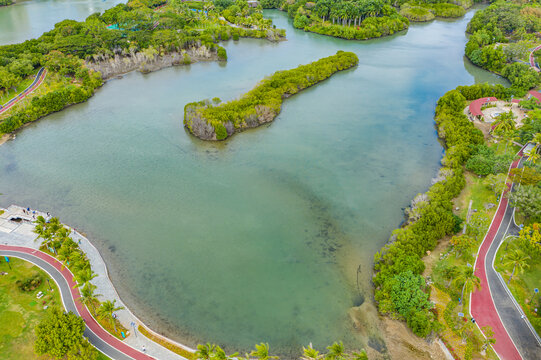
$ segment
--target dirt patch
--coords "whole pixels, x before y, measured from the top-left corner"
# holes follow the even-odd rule
[[[404,323],[396,320],[386,318],[383,319],[383,323],[386,339],[385,339],[389,355],[391,359],[404,359],[431,360],[446,360],[447,358],[436,340],[429,342],[416,336],[408,329]]]

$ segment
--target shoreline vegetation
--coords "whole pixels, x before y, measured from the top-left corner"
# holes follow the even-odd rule
[[[532,161],[539,157],[541,121],[541,105],[532,100],[521,101],[520,105],[527,113],[522,126],[517,130],[513,114],[498,117],[486,135],[477,126],[466,115],[465,110],[470,101],[486,97],[492,97],[507,101],[524,97],[529,90],[540,84],[540,75],[528,66],[517,61],[528,56],[535,43],[535,33],[541,30],[541,9],[538,5],[498,1],[475,14],[468,26],[468,32],[472,34],[464,52],[474,64],[510,79],[511,87],[484,84],[461,86],[448,92],[438,100],[435,113],[436,130],[445,150],[439,173],[426,193],[417,195],[406,210],[406,222],[393,232],[388,243],[374,256],[374,273],[375,298],[380,313],[405,322],[417,336],[426,337],[433,333],[439,334],[455,358],[472,359],[475,353],[490,358],[497,358],[490,345],[494,343],[492,328],[483,328],[482,332],[455,314],[462,312],[468,317],[467,304],[468,294],[476,288],[478,279],[467,264],[475,260],[474,252],[484,237],[495,208],[490,207],[505,186],[506,170],[515,157],[508,154],[508,147],[513,152],[512,141],[518,141],[524,144],[531,141],[538,145],[530,155],[530,167],[520,173],[520,182],[528,174],[529,188],[518,194],[509,195],[519,215],[527,208],[526,224],[536,229],[540,220],[539,187],[541,183],[541,169]],[[471,219],[466,211],[469,199],[476,207],[485,206],[486,210],[474,214]],[[513,263],[510,259],[505,265],[512,278]],[[464,235],[459,235],[463,221],[469,221]],[[523,241],[530,254],[534,253],[531,242]],[[524,301],[526,291],[522,289],[520,301]],[[538,244],[535,256],[541,256]]]
[[[341,0],[337,1],[327,0],[261,0],[262,8],[277,9],[287,12],[289,17],[294,21],[294,27],[309,32],[352,40],[365,40],[390,35],[409,28],[410,22],[423,22],[432,20],[436,18],[457,18],[463,16],[467,10],[473,5],[474,0],[413,0],[409,1],[399,0],[394,1],[382,0]]]
[[[13,0],[0,0],[0,7],[7,6],[14,4],[16,2]]]
[[[358,64],[358,58],[354,53],[338,51],[337,54],[327,57],[306,65],[302,65],[294,69],[277,72],[261,81],[257,86],[239,99],[224,103],[218,98],[186,104],[184,111],[184,126],[195,136],[203,140],[223,140],[238,132],[251,128],[257,127],[273,121],[280,112],[283,100],[305,89],[325,80],[337,72],[352,68]]]
[[[524,96],[527,90],[540,84],[539,74],[529,65],[529,56],[531,51],[539,42],[537,34],[541,29],[541,7],[536,3],[513,2],[500,0],[493,3],[485,9],[475,13],[468,25],[466,31],[470,36],[465,48],[465,54],[472,63],[484,69],[502,76],[510,81],[512,87],[518,96]]]
[[[227,10],[212,3],[186,2],[176,0],[131,0],[126,4],[120,4],[104,12],[91,15],[84,21],[65,20],[56,24],[54,29],[45,33],[40,37],[17,44],[0,46],[0,95],[7,93],[31,76],[42,65],[50,72],[44,88],[21,101],[0,116],[0,136],[13,132],[26,124],[75,104],[88,100],[106,79],[135,70],[145,73],[176,65],[186,65],[199,61],[227,61],[227,54],[224,48],[218,45],[219,41],[236,40],[245,37],[279,41],[284,39],[285,31],[274,27],[271,21],[263,18],[261,8],[251,8],[245,0],[239,0],[236,4],[238,11],[234,17],[229,16]]]

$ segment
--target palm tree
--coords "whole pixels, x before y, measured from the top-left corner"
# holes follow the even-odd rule
[[[509,284],[517,269],[519,273],[523,273],[525,269],[529,267],[529,265],[527,262],[530,258],[530,256],[526,254],[520,249],[514,249],[508,253],[505,257],[505,261],[502,263],[505,267],[513,265],[512,273],[508,281],[508,285]]]
[[[340,342],[336,342],[326,348],[330,351],[326,354],[325,359],[331,360],[335,360],[340,359],[343,357],[345,349],[343,344],[340,340]]]
[[[514,131],[515,129],[515,125],[514,116],[511,110],[507,113],[503,113],[498,116],[496,121],[494,125],[493,131],[498,134],[502,134]]]
[[[480,280],[474,273],[474,269],[469,266],[462,266],[459,270],[458,274],[454,280],[455,284],[462,284],[462,290],[461,294],[460,303],[462,304],[463,299],[465,290],[468,292],[472,291],[474,287],[475,288],[480,289]]]
[[[80,287],[85,285],[91,280],[98,276],[98,275],[93,272],[90,267],[88,267],[79,271],[75,274],[75,278],[78,284],[74,287]]]
[[[83,304],[87,306],[90,305],[95,315],[96,311],[94,303],[98,301],[98,297],[103,295],[99,294],[95,294],[94,292],[96,288],[96,286],[90,283],[87,283],[81,290],[81,297],[77,299]]]
[[[317,350],[313,349],[311,342],[308,348],[303,347],[303,355],[301,358],[301,360],[317,360],[321,358],[322,357]]]
[[[540,154],[536,151],[536,147],[534,147],[528,152],[524,154],[527,156],[527,161],[530,161],[530,163],[534,163],[535,164],[540,157]]]
[[[116,329],[115,318],[113,315],[114,312],[120,310],[124,309],[124,307],[123,306],[115,307],[116,299],[111,302],[110,300],[105,301],[98,309],[97,312],[98,315],[112,323],[114,327],[114,331],[116,334],[117,330]]]
[[[33,232],[38,235],[36,239],[43,238],[45,239],[45,237],[47,234],[47,223],[44,217],[40,215],[40,217],[39,215],[34,223],[36,224],[34,229]]]
[[[253,350],[250,354],[250,356],[253,356],[260,360],[278,359],[278,357],[269,355],[269,351],[270,347],[269,347],[268,343],[262,343],[258,345],[256,344],[255,346],[256,350]]]
[[[536,133],[531,141],[531,142],[535,144],[535,148],[538,153],[541,152],[541,133]]]
[[[201,344],[197,345],[197,349],[195,353],[195,355],[196,359],[203,360],[210,360],[215,350],[216,346],[215,344],[206,343],[205,345]]]

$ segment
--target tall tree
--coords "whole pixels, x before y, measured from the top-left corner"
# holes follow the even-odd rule
[[[108,300],[101,304],[100,308],[98,308],[97,313],[100,316],[104,319],[108,321],[113,325],[115,333],[117,332],[116,327],[115,318],[113,315],[114,312],[120,310],[124,309],[124,307],[122,306],[115,307],[116,299],[111,302],[112,301]]]
[[[518,270],[518,273],[523,273],[525,269],[529,267],[528,261],[532,258],[520,249],[515,249],[507,253],[504,259],[503,265],[507,267],[508,266],[513,266],[513,269],[508,281],[508,285],[510,283],[514,275],[516,270]]]

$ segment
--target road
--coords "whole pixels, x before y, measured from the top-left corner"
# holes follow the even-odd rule
[[[526,318],[522,318],[523,313],[508,289],[504,281],[494,268],[495,259],[498,248],[507,234],[518,234],[519,229],[514,222],[513,209],[505,196],[502,196],[499,206],[479,251],[475,266],[475,274],[481,279],[481,289],[471,293],[470,312],[475,319],[479,327],[491,326],[495,334],[496,343],[492,346],[502,360],[513,360],[517,359],[532,360],[541,359],[541,341]],[[511,166],[510,170],[522,166],[523,158],[519,161],[515,161]]]
[[[31,93],[38,87],[40,86],[45,78],[47,71],[43,66],[38,72],[32,84],[19,94],[13,98],[8,102],[2,106],[0,106],[0,114],[1,114],[9,109],[21,100]]]
[[[70,271],[66,268],[56,259],[38,250],[22,247],[4,245],[0,245],[0,256],[17,257],[28,261],[35,264],[49,274],[57,284],[60,290],[62,300],[67,311],[71,311],[83,318],[86,324],[84,334],[95,347],[113,360],[150,360],[155,358],[149,356],[138,350],[133,348],[114,337],[102,328],[91,315],[86,307],[76,300],[80,297],[79,289],[74,287],[76,284]]]

